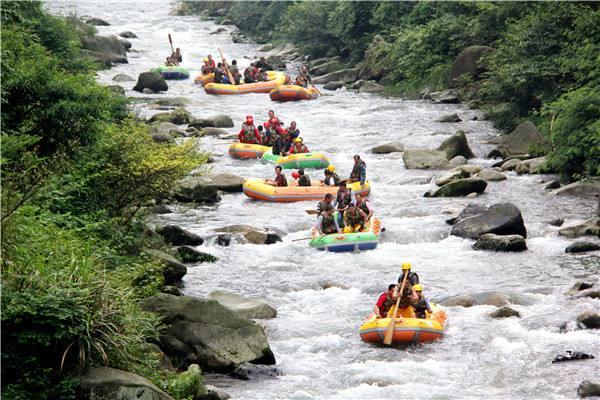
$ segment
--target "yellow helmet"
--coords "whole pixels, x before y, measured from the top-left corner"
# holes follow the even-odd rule
[[[202,60],[205,62],[208,62],[209,59],[206,57]]]
[[[405,262],[403,263],[402,264],[402,270],[410,270],[411,268],[411,264],[409,262]]]
[[[293,143],[298,143],[298,142],[302,143],[302,139],[299,137],[295,138],[293,141],[295,142]]]
[[[329,165],[327,168],[327,170],[333,172],[335,171],[335,167],[333,165]]]
[[[423,291],[423,288],[421,284],[415,284],[413,287],[415,291]]]

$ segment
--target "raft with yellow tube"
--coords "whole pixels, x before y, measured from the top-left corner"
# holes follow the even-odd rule
[[[330,163],[328,157],[318,152],[300,153],[283,156],[273,155],[271,150],[270,150],[263,153],[262,158],[265,161],[271,162],[278,166],[280,166],[284,169],[309,168],[319,169],[328,167]]]
[[[285,84],[289,78],[283,72],[273,71],[267,71],[268,81],[264,81],[237,85],[213,83],[208,83],[204,85],[205,92],[208,94],[229,95],[235,95],[251,93],[267,93],[279,86]]]
[[[293,85],[282,85],[272,90],[269,94],[271,100],[276,101],[283,102],[288,101],[311,100],[317,98],[319,94],[315,88],[305,88],[301,86]]]
[[[213,83],[214,81],[214,73],[209,73],[207,74],[203,74],[197,75],[194,79],[194,83],[199,85],[204,86],[209,83]]]
[[[299,186],[295,181],[289,182],[289,186],[285,187],[277,187],[266,184],[264,179],[250,178],[243,183],[243,191],[246,196],[258,200],[273,202],[291,202],[315,200],[321,200],[328,192],[335,196],[339,188],[336,186],[328,186],[323,184],[319,181],[313,182],[313,186]],[[359,181],[345,185],[355,194],[368,195],[370,188],[370,183],[366,181],[364,186],[361,186]]]
[[[427,312],[427,318],[423,319],[415,318],[405,318],[401,316],[397,317],[395,323],[392,344],[410,344],[431,342],[440,339],[444,336],[448,322],[447,314],[441,307],[434,303],[430,303],[433,313]],[[362,340],[371,343],[383,343],[384,337],[389,325],[391,322],[391,318],[379,318],[373,313],[368,318],[359,328],[359,333]]]
[[[228,152],[232,158],[243,159],[248,159],[261,158],[263,154],[271,149],[271,147],[256,144],[240,143],[234,143],[230,145]]]

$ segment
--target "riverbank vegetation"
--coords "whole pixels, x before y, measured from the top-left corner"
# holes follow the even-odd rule
[[[168,196],[172,184],[204,161],[191,140],[181,145],[156,144],[152,140],[146,126],[128,111],[126,99],[95,83],[94,65],[80,50],[79,25],[73,20],[49,16],[39,2],[4,2],[2,6],[2,162],[2,395],[12,399],[77,398],[78,375],[89,367],[106,365],[142,374],[168,391],[172,377],[157,367],[158,362],[147,349],[147,343],[158,335],[158,317],[140,310],[138,304],[141,299],[154,294],[163,286],[162,265],[144,254],[143,248],[165,246],[156,237],[146,234],[143,209],[154,200]]]
[[[552,144],[549,151],[550,165],[570,180],[600,174],[600,130],[597,124],[600,114],[596,101],[600,91],[600,30],[597,23],[600,17],[600,8],[597,3],[579,2],[347,2],[338,1],[330,2],[230,2],[226,1],[198,2],[183,0],[178,7],[185,13],[205,13],[229,19],[243,31],[259,42],[294,43],[302,53],[314,58],[338,56],[368,72],[360,78],[378,80],[386,85],[389,92],[416,98],[423,89],[438,90],[453,84],[458,86],[464,99],[485,110],[497,128],[507,132],[524,120],[531,120],[540,128]],[[457,85],[451,74],[454,62],[461,51],[472,46],[485,46],[491,49],[480,60],[484,70],[475,83],[467,78]],[[590,99],[590,104],[582,104],[582,99]]]

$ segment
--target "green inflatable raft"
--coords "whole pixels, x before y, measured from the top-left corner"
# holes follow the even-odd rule
[[[262,159],[280,166],[284,169],[290,169],[307,168],[320,169],[325,168],[330,165],[329,158],[322,154],[317,152],[294,154],[283,156],[273,155],[271,149],[262,154]]]

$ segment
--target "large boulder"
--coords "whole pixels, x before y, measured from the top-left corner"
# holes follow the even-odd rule
[[[247,243],[254,244],[271,244],[282,241],[281,237],[276,233],[264,228],[259,228],[248,225],[239,224],[241,225],[232,225],[216,229],[214,230],[217,232],[221,232],[237,234],[243,237]]]
[[[109,26],[110,24],[106,21],[100,18],[88,16],[82,16],[81,15],[80,20],[86,24],[94,26]]]
[[[428,99],[436,103],[446,103],[451,104],[460,102],[458,94],[454,89],[448,89],[444,90],[435,92],[427,93],[424,98]]]
[[[206,371],[226,372],[231,371],[244,362],[249,362],[257,364],[275,364],[275,358],[269,346],[266,336],[262,327],[251,320],[242,317],[225,307],[215,300],[163,294],[159,294],[146,299],[142,303],[142,309],[157,314],[161,319],[166,328],[160,338],[161,347],[173,360],[177,360],[177,367],[187,366],[193,363],[199,364]]]
[[[200,129],[205,127],[226,128],[230,128],[234,126],[234,122],[233,122],[232,118],[227,115],[223,114],[219,114],[211,117],[197,118],[189,124],[189,126]]]
[[[476,81],[485,70],[485,68],[481,62],[481,57],[495,50],[493,48],[485,46],[470,46],[461,51],[456,58],[451,70],[449,78],[449,85],[456,86],[464,82]]]
[[[600,217],[594,217],[585,221],[567,225],[562,227],[559,231],[559,235],[568,237],[572,238],[589,235],[596,236],[600,237]]]
[[[542,135],[531,121],[525,121],[517,126],[509,135],[502,135],[492,139],[488,142],[497,144],[497,148],[488,154],[488,157],[494,157],[499,156],[503,158],[513,155],[525,154],[529,152],[531,147],[541,146],[545,143]]]
[[[209,177],[214,183],[218,190],[234,193],[243,191],[243,186],[244,178],[231,173],[225,173],[212,173],[207,176]]]
[[[527,303],[526,299],[517,296],[511,293],[507,294],[497,291],[487,291],[473,294],[461,294],[449,297],[441,301],[441,304],[445,306],[453,306],[470,307],[474,305],[489,305],[497,307],[503,307],[510,303],[519,304]]]
[[[469,178],[471,175],[471,173],[460,168],[456,168],[446,172],[434,180],[435,184],[439,186],[443,186],[449,183],[460,179]]]
[[[576,242],[568,246],[565,250],[566,253],[578,253],[592,251],[600,250],[600,245],[599,243],[580,241],[581,242]]]
[[[441,145],[436,149],[439,151],[444,151],[448,160],[460,155],[468,159],[475,157],[468,144],[466,137],[465,132],[459,129],[454,135],[447,139],[443,141]]]
[[[113,64],[124,63],[128,63],[126,55],[127,46],[115,35],[105,36],[89,35],[85,35],[81,38],[82,52],[83,54],[99,63],[102,67],[106,67],[110,68]]]
[[[498,181],[505,180],[507,179],[506,175],[501,172],[498,171],[493,169],[485,169],[474,175],[489,182],[492,181]]]
[[[475,239],[487,233],[494,233],[498,235],[509,235],[513,234],[520,235],[526,238],[527,234],[520,210],[513,203],[498,203],[486,208],[472,207],[463,215],[459,215],[453,226],[451,233],[453,235],[466,238]]]
[[[315,75],[324,75],[341,70],[348,68],[344,63],[336,59],[337,60],[331,60],[324,63],[318,64],[310,68],[309,72]]]
[[[190,176],[179,181],[173,193],[174,198],[178,201],[183,202],[208,203],[218,203],[221,199],[218,193],[218,189],[213,180],[208,177],[200,176]]]
[[[458,179],[450,182],[437,189],[433,189],[425,193],[424,197],[452,197],[465,196],[474,193],[483,193],[488,184],[485,180],[478,178],[466,178],[464,179]]]
[[[345,86],[345,82],[341,81],[331,81],[333,82],[329,82],[324,85],[323,88],[327,90],[336,90],[341,88]]]
[[[112,79],[113,81],[118,82],[134,81],[135,79],[128,75],[124,74],[116,74]]]
[[[579,326],[585,329],[600,329],[600,314],[594,311],[590,310],[586,310],[577,317],[577,322]]]
[[[217,290],[209,293],[208,297],[217,301],[221,304],[244,318],[257,319],[262,319],[275,318],[277,314],[276,309],[265,302],[261,300],[244,297],[236,293],[224,290]]]
[[[524,237],[519,235],[498,235],[491,233],[481,235],[473,246],[475,249],[482,250],[505,251],[510,251],[514,252],[527,250],[526,242]]]
[[[571,195],[580,197],[593,199],[594,198],[600,196],[600,178],[593,179],[588,179],[584,181],[580,181],[569,184],[551,192],[550,193],[554,195]]]
[[[170,122],[177,125],[188,124],[194,120],[194,119],[190,112],[182,108],[178,108],[174,110],[169,112],[164,112],[155,114],[150,118],[148,122],[150,123],[158,121],[159,122]]]
[[[143,92],[144,89],[149,89],[155,92],[166,91],[168,90],[168,86],[165,80],[159,73],[151,72],[142,72],[139,76],[136,84],[132,89],[139,92]]]
[[[376,82],[372,81],[366,81],[360,86],[359,90],[358,88],[359,93],[380,93],[384,91],[385,90],[384,86]]]
[[[402,143],[398,142],[390,142],[392,143],[388,143],[380,145],[379,145],[371,149],[372,154],[387,154],[395,152],[403,152],[405,151],[404,146]]]
[[[177,247],[177,253],[180,260],[186,263],[195,263],[193,264],[208,262],[214,262],[218,260],[216,256],[203,252],[197,250],[192,247],[186,246]]]
[[[448,167],[448,160],[444,151],[421,149],[406,149],[403,155],[403,159],[406,169],[444,169]]]
[[[577,393],[579,397],[583,398],[592,397],[600,397],[600,383],[596,383],[588,380],[583,380],[580,384],[577,389]]]
[[[443,115],[437,119],[436,118],[436,122],[447,123],[461,122],[462,121],[456,112],[451,114],[447,114]]]
[[[521,161],[517,166],[516,164],[515,171],[519,174],[538,174],[544,172],[544,168],[547,161],[547,157],[539,157],[537,158],[529,159]]]
[[[116,369],[105,367],[95,367],[88,370],[80,379],[80,398],[88,399],[141,400],[173,400],[173,398],[145,378],[133,373]]]
[[[164,265],[163,274],[165,285],[169,285],[177,282],[181,280],[187,273],[187,267],[174,257],[168,254],[158,250],[152,249],[146,249],[145,252],[151,256],[156,258]]]
[[[358,68],[352,68],[350,69],[346,69],[337,71],[315,78],[312,80],[314,84],[323,84],[335,81],[342,81],[346,83],[353,82],[357,80],[358,76]]]
[[[184,245],[195,246],[201,245],[204,241],[201,237],[176,225],[167,225],[165,226],[157,227],[155,232],[162,236],[166,243],[170,244],[174,246],[180,246]]]

